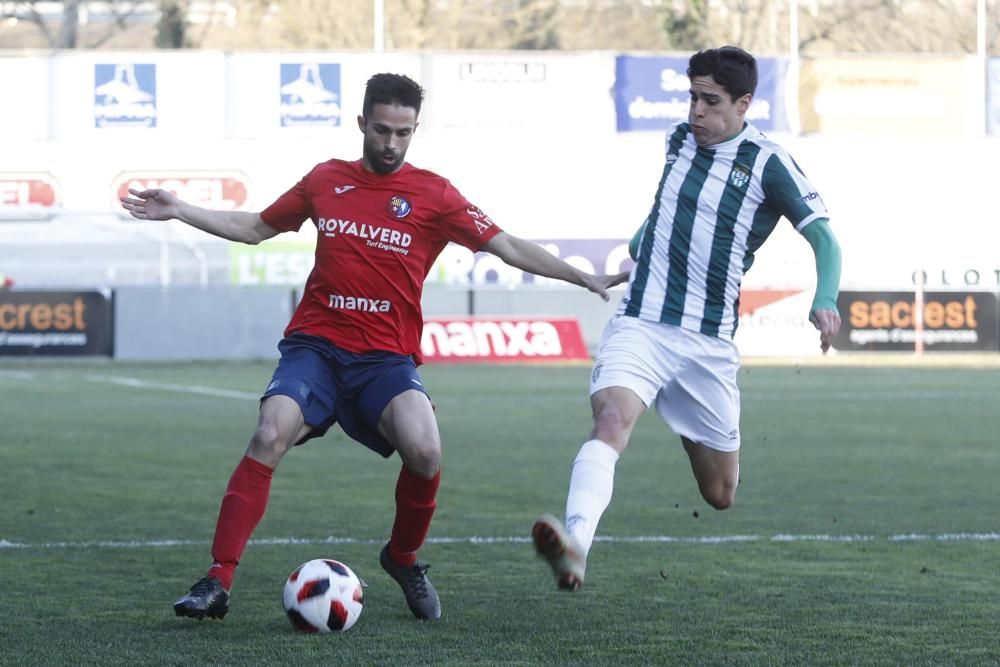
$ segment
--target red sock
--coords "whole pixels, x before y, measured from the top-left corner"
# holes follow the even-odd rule
[[[432,516],[436,507],[436,495],[440,482],[440,469],[431,479],[420,477],[403,466],[398,479],[395,492],[396,504],[396,513],[388,548],[390,557],[394,562],[406,566],[412,565],[416,560],[416,552],[423,544],[428,533]]]
[[[267,505],[273,469],[245,455],[232,474],[221,504],[212,549],[213,565],[209,568],[208,576],[216,577],[228,591],[231,587],[236,568],[252,533],[264,515]]]

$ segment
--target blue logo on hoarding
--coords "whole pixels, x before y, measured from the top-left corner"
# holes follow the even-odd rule
[[[690,84],[686,74],[688,59],[683,57],[657,56],[617,56],[616,61],[616,79],[614,88],[618,131],[665,130],[678,121],[687,120]],[[758,58],[758,86],[751,106],[747,113],[747,119],[762,131],[787,131],[789,127],[784,99],[787,59],[771,58]]]
[[[340,63],[282,63],[280,67],[280,111],[281,127],[304,126],[339,126],[341,122],[340,91],[341,84]]]
[[[156,127],[157,116],[156,99],[156,64],[94,64],[94,111],[95,127],[101,128],[114,127]]]

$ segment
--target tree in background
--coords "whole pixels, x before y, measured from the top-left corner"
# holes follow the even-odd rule
[[[974,53],[976,49],[976,0],[800,0],[798,14],[799,23],[798,50],[803,53]],[[791,4],[788,0],[676,0],[663,3],[663,24],[667,49],[688,51],[724,43],[737,44],[755,53],[781,53],[791,50],[789,31]],[[1000,51],[1000,0],[987,0],[987,36],[990,52]]]
[[[230,0],[234,10],[231,15],[221,16],[217,14],[209,17],[193,40],[198,47],[231,50],[257,49],[334,50],[371,49],[373,41],[373,0],[340,0],[332,3],[328,0]]]
[[[801,3],[799,50],[808,53],[853,52],[930,53],[976,53],[976,0],[872,0],[845,2],[811,0]],[[1000,1],[987,2],[987,32],[988,50],[997,51],[1000,34]]]
[[[705,48],[712,43],[710,21],[709,0],[687,0],[683,2],[668,4],[663,10],[663,27],[667,48],[672,50],[687,51],[695,51]]]
[[[518,35],[512,46],[516,49],[537,50],[551,50],[560,48],[560,41],[557,20],[560,4],[545,0],[518,0],[517,7],[518,13],[523,15],[524,19],[520,24],[514,21],[509,22],[512,34]]]
[[[156,4],[129,0],[64,0],[0,2],[0,48],[148,48],[153,45],[221,49],[370,50],[374,44],[375,2],[384,7],[384,43],[386,49],[427,50],[543,49],[637,51],[688,51],[726,43],[738,44],[757,54],[789,53],[789,0],[335,0],[226,0],[211,1],[159,0]],[[974,53],[976,49],[976,0],[799,0],[798,50],[803,53]],[[987,0],[987,52],[1000,54],[1000,0]],[[143,14],[152,5],[158,11]]]
[[[187,38],[188,25],[187,20],[187,7],[188,3],[184,0],[160,0],[160,15],[156,25],[155,46],[158,48],[177,49],[191,46]]]
[[[144,46],[149,47],[148,36],[137,19],[140,3],[128,0],[106,0],[98,5],[99,12],[91,12],[91,4],[83,0],[64,0],[60,3],[42,0],[24,0],[0,3],[0,48],[36,48],[63,49],[141,46],[128,40],[136,35],[143,35]]]
[[[59,38],[57,43],[57,47],[71,49],[77,46],[79,20],[79,0],[64,0],[63,16],[59,32]],[[34,9],[34,1],[31,7]]]

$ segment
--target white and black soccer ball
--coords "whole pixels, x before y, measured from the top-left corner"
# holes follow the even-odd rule
[[[310,633],[325,633],[348,630],[357,622],[363,607],[363,583],[347,565],[333,559],[315,559],[302,564],[291,573],[284,586],[283,603],[287,616],[297,629]]]

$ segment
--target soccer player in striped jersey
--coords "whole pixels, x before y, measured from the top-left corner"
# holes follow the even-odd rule
[[[816,255],[817,286],[808,319],[819,329],[821,351],[826,353],[842,322],[836,305],[841,269],[840,248],[828,224],[828,213],[816,190],[788,153],[744,120],[757,84],[756,60],[741,48],[729,46],[697,52],[689,59],[690,99],[688,118],[667,132],[665,164],[650,214],[630,244],[630,253],[636,262],[619,308],[605,329],[589,382],[594,425],[572,466],[564,523],[548,513],[535,522],[532,533],[536,551],[550,564],[560,589],[576,590],[583,584],[587,558],[600,518],[612,499],[614,469],[641,414],[651,405],[680,437],[702,496],[714,509],[725,509],[732,505],[739,479],[740,396],[736,378],[741,360],[732,339],[737,328],[740,284],[758,249],[783,216],[805,237]]]
[[[379,556],[381,566],[400,585],[412,614],[423,621],[441,617],[440,600],[416,554],[428,534],[440,481],[441,441],[432,405],[417,372],[422,325],[421,296],[424,281],[434,261],[450,241],[491,253],[518,269],[580,285],[608,300],[607,289],[626,280],[626,274],[596,276],[582,272],[535,244],[506,233],[443,177],[404,161],[416,128],[424,90],[407,76],[378,73],[368,81],[358,125],[363,135],[362,158],[351,161],[332,159],[317,166],[262,212],[223,211],[198,208],[161,189],[131,192],[121,203],[133,216],[145,220],[178,220],[227,240],[255,244],[286,231],[297,230],[309,218],[317,229],[316,261],[299,304],[278,347],[282,356],[261,400],[257,426],[223,496],[212,547],[213,565],[174,606],[177,616],[222,618],[227,614],[234,574],[250,537],[265,512],[273,472],[287,451],[338,424],[348,436],[386,458],[398,452],[402,463],[395,489],[396,513],[390,536]],[[331,522],[344,516],[331,492]]]

